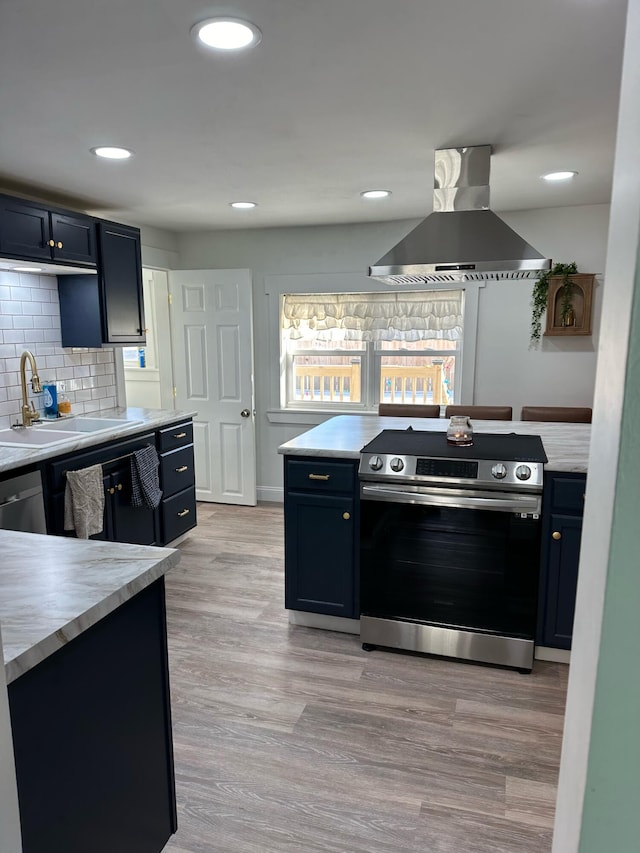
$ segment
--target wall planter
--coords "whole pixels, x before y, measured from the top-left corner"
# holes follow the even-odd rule
[[[592,334],[591,324],[592,306],[592,297],[595,274],[572,274],[568,276],[569,284],[566,283],[564,276],[550,276],[547,298],[546,325],[545,336],[587,336]]]

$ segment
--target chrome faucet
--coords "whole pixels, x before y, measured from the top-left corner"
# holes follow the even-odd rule
[[[32,400],[30,407],[28,400],[26,380],[26,361],[29,360],[32,374],[31,384],[34,392],[39,393],[42,389],[35,358],[31,352],[27,350],[22,353],[20,361],[20,371],[22,394],[22,405],[21,409],[22,417],[22,423],[25,428],[33,423],[40,420],[39,413],[36,411]]]

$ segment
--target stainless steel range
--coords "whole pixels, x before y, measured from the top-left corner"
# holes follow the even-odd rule
[[[540,548],[540,520],[544,463],[548,461],[539,435],[475,433],[472,447],[449,446],[444,432],[409,430],[385,430],[362,449],[359,469],[361,506],[361,638],[364,648],[387,647],[500,664],[530,672],[533,664]]]

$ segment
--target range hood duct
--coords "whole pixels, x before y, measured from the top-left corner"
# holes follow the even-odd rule
[[[540,272],[551,269],[551,260],[544,257],[489,209],[489,184],[491,145],[435,150],[434,195],[434,211],[375,264],[369,268],[369,275],[389,285],[408,285],[426,283],[455,283],[467,281],[537,279]]]

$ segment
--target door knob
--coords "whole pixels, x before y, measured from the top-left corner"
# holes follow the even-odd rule
[[[349,512],[344,512],[342,517],[343,517],[344,520],[349,520],[350,518],[351,517]]]
[[[48,245],[51,247],[54,247],[55,245],[55,241],[51,239],[48,241]]]
[[[559,540],[563,537],[562,536],[561,532],[557,531],[554,531],[552,534],[552,538],[555,540]]]
[[[251,413],[249,409],[246,408],[241,411],[241,417],[246,418],[250,417]]]
[[[58,249],[62,249],[63,247],[63,243],[60,241],[57,242],[57,247]]]

